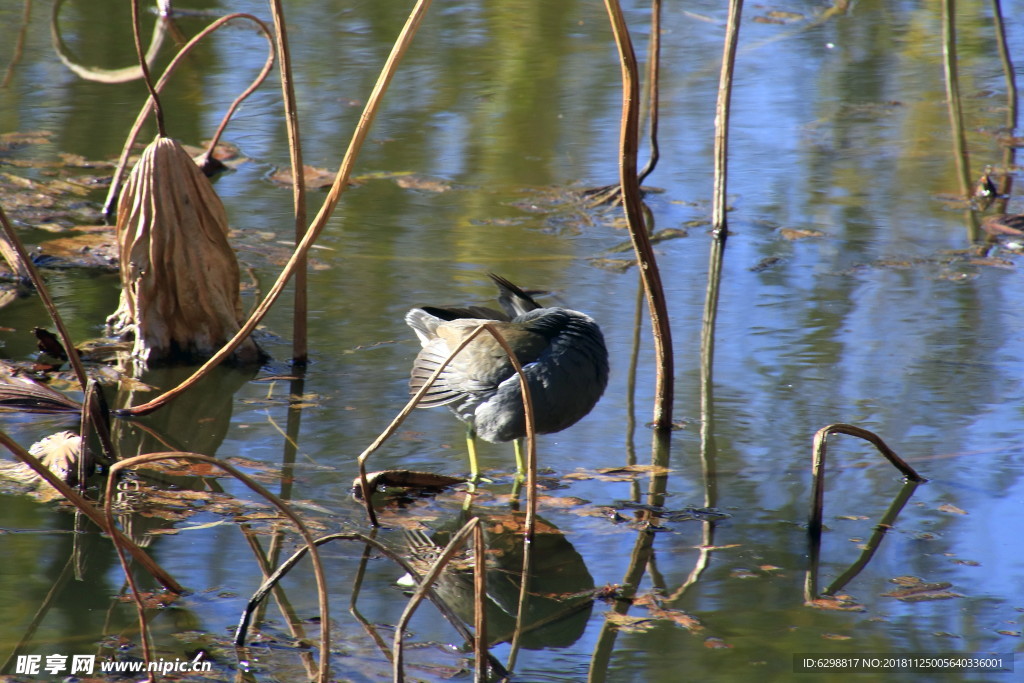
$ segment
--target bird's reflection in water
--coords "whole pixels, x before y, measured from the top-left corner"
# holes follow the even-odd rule
[[[521,644],[526,649],[558,648],[572,645],[582,634],[592,611],[594,582],[582,557],[559,529],[538,517],[533,544],[532,564]],[[517,512],[480,514],[487,554],[486,590],[488,595],[485,603],[488,637],[491,645],[511,640],[516,627],[523,561],[523,524],[526,516]],[[469,549],[456,555],[435,583],[436,592],[466,624],[472,624],[474,615],[473,554]],[[407,557],[420,576],[424,575],[465,520],[455,519],[432,533],[406,530],[402,532]]]

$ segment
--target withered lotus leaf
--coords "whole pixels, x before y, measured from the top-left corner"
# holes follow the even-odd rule
[[[117,232],[122,290],[119,308],[107,321],[112,331],[126,339],[134,338],[133,356],[145,362],[210,356],[238,331],[243,317],[239,292],[239,266],[228,239],[228,222],[224,206],[209,182],[177,141],[159,136],[148,146],[129,176],[118,205]],[[253,339],[247,339],[235,352],[235,360],[244,363],[258,360],[260,353]]]

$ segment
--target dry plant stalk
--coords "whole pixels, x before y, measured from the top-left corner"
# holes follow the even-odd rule
[[[239,330],[243,319],[239,291],[239,265],[227,238],[228,224],[225,208],[209,182],[178,142],[166,137],[158,137],[146,149],[128,179],[119,204],[117,223],[122,291],[119,308],[107,321],[114,334],[134,339],[133,356],[147,363],[179,357],[204,357],[212,355]],[[250,337],[235,350],[234,360],[245,363],[258,361],[261,351]]]
[[[843,423],[835,423],[817,430],[813,440],[812,471],[813,485],[808,530],[812,537],[820,537],[822,526],[824,498],[824,481],[827,446],[827,439],[832,434],[847,434],[870,442],[907,480],[915,482],[928,481],[899,456],[875,433],[857,426]]]

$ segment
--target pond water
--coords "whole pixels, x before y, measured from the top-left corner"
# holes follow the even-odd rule
[[[713,119],[726,8],[721,2],[670,3],[664,12],[659,165],[645,183],[655,231],[673,227],[683,236],[656,243],[672,321],[676,387],[668,475],[598,471],[649,461],[654,373],[649,323],[638,315],[637,279],[618,208],[580,208],[570,193],[616,182],[620,71],[601,2],[436,2],[399,71],[336,212],[314,251],[310,280],[310,364],[300,387],[288,380],[292,307],[287,294],[263,322],[258,341],[273,358],[254,375],[227,370],[151,417],[114,424],[125,455],[173,448],[201,452],[235,463],[290,500],[318,533],[368,530],[361,505],[349,496],[358,456],[407,401],[408,370],[419,346],[403,315],[416,304],[491,304],[491,271],[592,315],[603,328],[613,365],[608,390],[594,411],[572,429],[537,440],[546,496],[540,511],[568,579],[556,591],[620,585],[638,568],[635,605],[602,600],[526,645],[515,661],[516,681],[790,680],[796,655],[1012,655],[1024,651],[1024,553],[1018,543],[1024,499],[1022,255],[1012,238],[975,249],[969,211],[961,200],[943,81],[940,6],[934,3],[863,0],[835,14],[812,2],[750,5],[743,16],[733,98],[729,177],[729,222],[715,340],[711,414],[700,412],[700,331],[708,269]],[[0,510],[0,662],[15,654],[140,654],[138,623],[113,546],[62,508],[4,488]],[[238,666],[226,643],[261,576],[250,539],[269,540],[257,498],[232,479],[190,477],[177,486],[224,491],[223,499],[197,498],[195,514],[137,516],[130,522],[150,554],[190,592],[151,616],[158,656],[185,658],[202,646],[223,679]],[[51,2],[0,5],[0,46],[11,67],[0,96],[0,133],[38,133],[34,143],[0,151],[0,172],[45,183],[54,173],[34,163],[72,153],[91,160],[115,157],[146,93],[138,81],[114,85],[80,80],[55,55],[48,30]],[[306,164],[334,171],[408,7],[404,3],[286,2]],[[246,307],[272,284],[294,238],[291,192],[269,178],[289,162],[279,85],[270,80],[245,103],[225,134],[247,160],[214,181],[229,214],[243,270]],[[193,146],[210,137],[225,108],[263,64],[266,43],[247,25],[217,32],[174,79],[165,99],[170,135]],[[989,2],[958,5],[959,73],[973,182],[987,166],[1006,168],[1009,108]],[[829,586],[870,547],[875,553],[841,589],[842,603],[805,605],[812,437],[818,429],[840,421],[874,431],[924,476],[876,547],[868,541],[903,487],[901,476],[866,443],[847,436],[831,437],[818,587]],[[315,578],[305,562],[287,577],[283,588],[312,650],[271,606],[256,638],[251,676],[266,681],[304,679],[317,639]],[[391,664],[348,608],[364,546],[324,545],[334,629],[333,672],[339,681],[388,678]],[[465,474],[464,429],[445,409],[417,411],[370,461],[370,468]],[[125,2],[66,2],[59,16],[66,51],[81,63],[113,70],[133,62]],[[75,339],[98,337],[119,296],[115,272],[53,267],[44,272]],[[409,625],[409,677],[440,681],[470,661],[455,632],[426,604]],[[360,579],[358,609],[388,644],[405,603],[398,566],[375,555]],[[380,540],[399,547],[409,520],[423,520],[440,540],[463,518],[462,493],[450,492],[389,514]],[[32,328],[50,324],[37,297],[0,308],[0,357],[21,363],[36,357]],[[513,462],[509,445],[481,444],[482,467],[492,480],[474,504],[491,529],[514,521],[506,499]],[[221,12],[248,11],[270,22],[266,2],[177,2],[179,30],[190,37]],[[74,421],[4,412],[0,428],[26,446]],[[1024,3],[1002,2],[1010,56],[1024,64]],[[649,38],[650,7],[625,3],[640,58]],[[107,395],[119,405],[138,404],[154,394],[111,384]],[[84,197],[80,223],[98,223],[103,190]],[[18,224],[31,245],[59,236],[25,219]],[[188,373],[177,368],[141,378],[165,389]],[[1014,680],[1014,673],[944,673],[965,680]],[[659,506],[654,529],[641,521],[652,502]],[[325,195],[312,189],[307,203],[313,216]],[[998,210],[1024,214],[1013,194]],[[169,38],[157,64],[174,54]],[[226,514],[228,495],[243,502]],[[915,677],[891,670],[888,681]]]

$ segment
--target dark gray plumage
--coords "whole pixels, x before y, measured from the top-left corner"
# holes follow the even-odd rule
[[[405,321],[416,333],[423,347],[414,362],[409,389],[415,394],[461,341],[483,322],[493,322],[514,351],[528,378],[537,433],[553,433],[568,428],[590,412],[601,396],[608,380],[608,355],[602,333],[592,318],[580,312],[560,307],[543,307],[510,281],[492,274],[491,278],[500,290],[499,302],[505,312],[479,307],[453,308],[420,307],[409,310]],[[484,331],[449,363],[420,403],[421,408],[447,405],[477,435],[490,442],[510,441],[525,436],[525,421],[518,375],[499,343]]]

